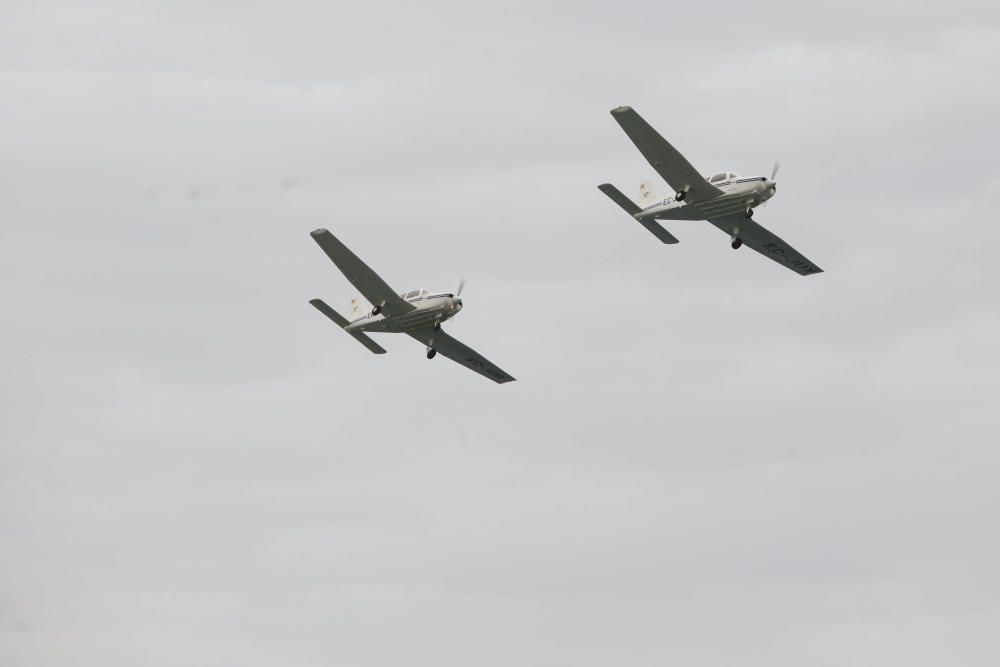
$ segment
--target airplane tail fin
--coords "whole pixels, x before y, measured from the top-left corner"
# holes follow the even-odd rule
[[[669,244],[674,244],[679,242],[677,238],[672,235],[658,223],[653,219],[637,217],[642,211],[640,206],[627,197],[613,185],[606,183],[598,186],[601,191],[628,213],[649,231],[664,243]]]
[[[658,200],[656,193],[653,187],[652,181],[648,180],[644,180],[640,182],[637,202],[640,207],[644,208],[651,205]]]
[[[320,299],[312,299],[309,303],[343,329],[349,324],[348,320],[328,306],[325,302]],[[376,354],[383,354],[387,351],[380,346],[373,340],[362,332],[347,331],[347,332],[372,352]]]
[[[352,321],[363,315],[368,308],[365,305],[365,303],[360,296],[355,296],[351,298],[350,304],[350,308],[347,319]]]

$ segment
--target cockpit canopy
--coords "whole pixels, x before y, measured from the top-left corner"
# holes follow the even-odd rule
[[[723,172],[711,176],[706,178],[709,183],[715,184],[731,180],[737,178],[736,174],[732,172]]]
[[[401,293],[400,296],[403,300],[407,301],[411,301],[419,299],[424,297],[429,294],[429,291],[425,289],[416,289],[405,293]]]

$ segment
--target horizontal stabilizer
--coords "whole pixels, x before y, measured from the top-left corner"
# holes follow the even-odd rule
[[[641,208],[613,185],[609,183],[606,183],[598,186],[599,191],[600,190],[628,213],[633,216],[641,212]]]
[[[665,244],[675,244],[679,242],[678,239],[671,234],[653,219],[645,219],[635,218],[635,216],[641,213],[640,207],[626,196],[612,184],[607,183],[597,186],[600,190],[616,203]]]
[[[323,301],[320,299],[311,299],[310,304],[342,328],[346,327],[349,323],[344,317],[335,311]],[[380,346],[373,340],[362,332],[355,332],[349,331],[347,332],[372,352],[376,354],[383,354],[387,351]]]
[[[646,220],[637,220],[642,225],[662,242],[666,244],[674,244],[679,243],[679,240],[671,234],[660,224],[654,220],[650,219]]]

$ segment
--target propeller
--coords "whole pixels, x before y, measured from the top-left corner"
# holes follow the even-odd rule
[[[453,296],[452,303],[452,307],[453,315],[458,313],[463,306],[461,296],[463,290],[465,285],[465,278],[460,279],[457,291]]]
[[[781,166],[781,161],[775,160],[772,167],[772,171],[769,179],[772,183],[771,190],[772,188],[772,194],[775,190],[774,179],[779,170]],[[761,204],[766,207],[769,200]]]

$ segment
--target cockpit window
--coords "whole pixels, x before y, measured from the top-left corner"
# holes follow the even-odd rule
[[[408,301],[421,298],[426,296],[430,294],[429,290],[423,289],[416,289],[404,293],[400,293],[400,297],[404,300]]]
[[[713,175],[710,180],[711,183],[721,182],[727,179],[727,173],[718,173],[720,174]]]

